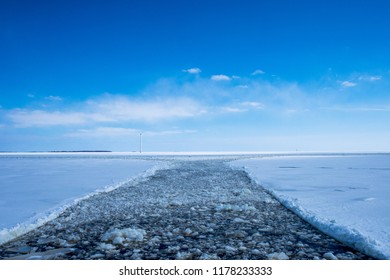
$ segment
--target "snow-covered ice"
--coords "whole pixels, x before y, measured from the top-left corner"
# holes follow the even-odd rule
[[[76,200],[83,198],[100,191],[109,191],[133,179],[145,176],[162,166],[160,162],[153,160],[134,159],[130,157],[106,154],[60,154],[6,154],[0,155],[0,244],[32,229],[55,217]]]
[[[268,156],[260,158],[245,159],[232,162],[231,166],[238,168],[244,167],[251,177],[277,197],[284,205],[324,232],[355,248],[375,257],[390,259],[390,154],[363,154],[361,155],[284,156]]]
[[[229,194],[240,197],[252,197],[253,193],[238,181],[231,185],[223,184],[223,189],[216,188],[211,192],[203,192],[201,197],[191,194],[192,188],[197,189],[203,184],[210,185],[218,185],[218,169],[212,169],[213,162],[233,161],[229,164],[235,168],[244,167],[251,177],[266,188],[286,206],[322,231],[359,250],[374,257],[390,259],[390,185],[390,155],[385,154],[339,155],[261,155],[171,155],[149,155],[145,157],[118,154],[0,154],[0,244],[32,229],[55,217],[70,205],[97,192],[108,191],[123,185],[130,180],[138,180],[150,175],[155,171],[177,161],[187,161],[179,175],[191,175],[195,167],[205,172],[217,172],[205,182],[197,180],[188,186],[189,193],[181,193],[174,188],[172,195],[159,195],[155,198],[145,189],[135,190],[144,199],[138,203],[153,203],[154,207],[169,207],[190,202],[195,199],[201,200],[208,196],[212,199],[218,196],[219,203],[215,204],[215,210],[219,212],[230,212],[249,213],[255,209],[250,203],[232,204],[225,197]],[[141,228],[117,227],[103,236],[101,245],[104,250],[115,250],[117,245],[133,242],[135,237],[140,239],[143,232]],[[161,187],[156,180],[150,182],[149,188],[160,194]],[[208,165],[203,165],[195,161],[207,159]],[[95,208],[82,210],[89,216]],[[232,222],[245,224],[245,220],[236,219]],[[173,177],[176,171],[172,170]]]
[[[109,192],[103,192],[89,197],[71,205],[56,218],[37,229],[0,247],[0,258],[5,259],[28,253],[24,258],[38,258],[40,251],[52,251],[43,258],[97,259],[238,259],[309,259],[320,258],[328,252],[341,259],[367,259],[367,257],[337,242],[332,238],[319,232],[286,209],[261,187],[253,182],[243,170],[234,170],[226,164],[232,157],[215,157],[199,160],[164,156],[159,159],[166,161],[166,168],[158,170],[151,176],[125,184]],[[72,247],[74,251],[54,251],[52,250]]]

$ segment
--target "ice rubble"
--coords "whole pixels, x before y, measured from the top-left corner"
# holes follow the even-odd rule
[[[145,234],[146,236],[146,231],[141,229],[135,228],[126,228],[122,229],[114,228],[108,231],[103,235],[101,240],[106,243],[109,249],[112,249],[113,246],[108,245],[111,244],[115,246],[124,246],[129,243],[137,241],[143,241]]]

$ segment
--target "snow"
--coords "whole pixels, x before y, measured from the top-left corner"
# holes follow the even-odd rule
[[[139,180],[151,174],[156,170],[163,167],[163,163],[153,160],[136,159],[122,155],[115,155],[87,153],[83,154],[75,153],[45,154],[0,154],[0,244],[27,232],[56,217],[71,204],[102,191],[110,191],[132,180]]]
[[[361,155],[285,156],[267,156],[260,158],[244,159],[231,162],[230,165],[236,168],[244,168],[255,181],[270,191],[284,205],[316,227],[346,244],[374,257],[384,259],[390,259],[390,154],[362,154]]]

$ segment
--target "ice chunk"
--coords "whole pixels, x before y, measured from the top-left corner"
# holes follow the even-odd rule
[[[102,244],[99,244],[99,249],[106,251],[109,251],[114,250],[117,248],[111,244],[104,243],[100,243]]]
[[[225,204],[219,204],[221,205],[217,205],[216,208],[217,211],[234,211],[238,212],[251,211],[255,211],[256,209],[254,206],[246,204],[239,205]]]
[[[269,254],[267,255],[268,259],[273,260],[287,260],[290,258],[283,252],[279,252],[281,253],[275,253]]]
[[[51,260],[59,258],[64,255],[68,254],[74,251],[76,249],[70,248],[59,248],[57,249],[49,250],[42,252],[36,252],[17,256],[9,258],[9,260]]]
[[[328,260],[336,260],[338,259],[332,252],[328,252],[324,254],[323,257]]]
[[[146,231],[141,229],[133,228],[126,228],[122,229],[114,228],[105,233],[102,237],[102,241],[110,243],[116,245],[122,245],[129,242],[139,241],[143,241]]]

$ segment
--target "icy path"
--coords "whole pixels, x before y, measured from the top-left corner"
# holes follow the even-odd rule
[[[59,258],[82,259],[273,259],[315,259],[328,258],[359,259],[367,257],[343,245],[313,228],[284,207],[250,179],[244,171],[231,169],[223,160],[196,160],[192,161],[175,161],[169,169],[158,171],[153,175],[140,182],[131,183],[107,193],[102,193],[88,198],[69,208],[60,216],[42,227],[0,247],[0,258],[54,259]]]

